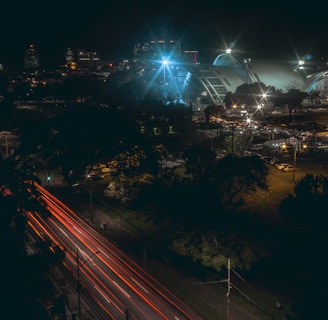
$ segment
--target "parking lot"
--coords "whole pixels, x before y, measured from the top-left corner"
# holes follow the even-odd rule
[[[328,176],[328,153],[321,153],[311,156],[304,156],[296,157],[295,166],[296,170],[287,171],[279,170],[274,164],[266,163],[269,169],[269,173],[267,178],[268,186],[268,191],[259,190],[254,194],[245,197],[245,207],[263,217],[266,221],[279,223],[283,221],[279,213],[279,204],[289,193],[292,194],[295,186],[298,181],[308,174]],[[294,162],[293,156],[277,155],[278,161],[285,163],[293,164]]]

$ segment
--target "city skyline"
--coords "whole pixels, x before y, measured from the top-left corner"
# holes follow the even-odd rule
[[[325,33],[327,23],[323,11],[315,2],[311,2],[311,7],[303,7],[294,1],[286,3],[279,0],[271,8],[261,1],[250,1],[246,3],[231,3],[227,1],[216,3],[207,0],[201,1],[179,1],[179,5],[169,0],[159,7],[147,0],[132,2],[116,3],[100,0],[94,0],[90,6],[85,6],[75,1],[67,3],[60,1],[49,7],[44,7],[41,2],[20,4],[9,2],[2,5],[4,14],[0,24],[2,32],[2,39],[0,47],[0,63],[12,67],[23,65],[23,53],[31,42],[40,50],[40,66],[58,65],[65,62],[65,52],[68,47],[79,49],[91,49],[97,51],[105,59],[131,55],[135,43],[139,41],[169,37],[179,40],[183,48],[189,50],[199,50],[201,63],[211,63],[217,54],[229,47],[247,56],[266,55],[289,59],[318,59],[327,55],[328,49]]]

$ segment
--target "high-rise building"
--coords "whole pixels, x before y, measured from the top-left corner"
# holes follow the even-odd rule
[[[174,40],[156,39],[158,40],[153,40],[144,42],[143,44],[139,43],[136,44],[133,49],[133,53],[136,58],[154,59],[173,58],[171,59],[180,57],[180,41]]]
[[[100,60],[98,54],[94,51],[79,50],[77,58],[78,60],[78,68],[81,69],[89,69],[87,70],[96,69],[100,66]]]
[[[66,63],[69,67],[74,61],[74,54],[72,49],[71,48],[67,48],[66,53]]]
[[[198,57],[199,51],[197,50],[186,50],[182,53],[184,54],[184,60],[187,62],[195,64],[199,64]]]
[[[76,68],[76,62],[74,57],[74,53],[72,49],[71,48],[67,48],[66,53],[65,59],[66,63],[66,67],[71,70],[75,70]]]
[[[30,44],[28,48],[25,52],[24,59],[24,68],[28,70],[36,69],[40,66],[39,61],[39,55],[38,51],[34,46],[33,44]]]

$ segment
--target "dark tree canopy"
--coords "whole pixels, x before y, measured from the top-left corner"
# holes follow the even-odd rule
[[[206,177],[208,182],[217,190],[219,198],[224,206],[235,207],[243,203],[243,196],[247,193],[255,191],[258,189],[267,189],[267,179],[268,169],[265,163],[258,156],[244,157],[238,157],[233,155],[229,155],[218,161],[212,166],[207,168]]]
[[[322,232],[327,235],[326,226],[328,219],[328,217],[324,210],[328,205],[328,178],[322,175],[315,176],[311,174],[308,174],[297,183],[294,189],[294,194],[290,194],[280,203],[280,211],[283,216],[294,225],[303,225],[322,235]]]

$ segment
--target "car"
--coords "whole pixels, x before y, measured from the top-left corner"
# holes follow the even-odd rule
[[[289,165],[286,163],[278,163],[277,162],[276,167],[278,170],[282,170]]]
[[[269,161],[270,165],[275,166],[278,164],[278,159],[276,158],[274,158]]]
[[[281,169],[283,172],[291,172],[296,171],[296,168],[292,165],[288,165]]]
[[[264,162],[269,163],[273,160],[274,160],[274,157],[265,155],[261,155],[260,157]]]

